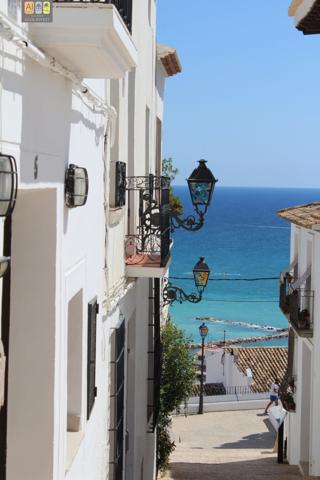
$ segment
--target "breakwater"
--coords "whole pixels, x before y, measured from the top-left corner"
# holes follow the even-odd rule
[[[196,319],[202,322],[207,322],[217,324],[223,324],[230,325],[247,329],[253,329],[262,331],[279,332],[284,332],[288,330],[285,328],[271,326],[258,324],[254,323],[239,321],[235,321],[223,319],[215,318],[217,317],[207,316],[197,316]]]
[[[281,329],[281,331],[267,335],[262,335],[251,337],[239,337],[231,339],[230,338],[223,341],[214,341],[206,343],[206,347],[216,347],[214,346],[220,347],[224,346],[237,345],[245,343],[252,343],[259,342],[263,341],[263,342],[272,340],[277,339],[282,339],[288,337],[288,329]],[[201,348],[201,343],[193,343],[188,346],[192,350],[196,349]]]

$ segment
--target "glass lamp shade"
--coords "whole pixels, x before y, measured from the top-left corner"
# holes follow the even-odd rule
[[[208,169],[206,165],[206,161],[202,159],[199,163],[198,167],[193,171],[187,181],[193,205],[195,206],[199,205],[208,206],[210,205],[212,195],[215,185],[218,180],[215,178],[210,169]]]
[[[206,323],[202,323],[199,328],[199,332],[202,339],[206,339],[205,338],[207,335],[209,330],[207,326],[204,324]]]
[[[200,257],[199,261],[196,264],[193,269],[194,281],[196,286],[198,290],[199,291],[203,292],[207,284],[209,278],[210,272],[210,270],[208,266],[205,262],[205,261],[204,257]]]
[[[69,208],[73,208],[82,206],[86,203],[88,194],[88,178],[87,169],[79,167],[73,164],[70,164],[66,172],[65,187],[65,196],[66,204]]]
[[[2,257],[4,256],[0,257],[0,278],[3,277],[7,270],[10,262],[10,257]]]
[[[8,155],[4,155],[0,154],[0,217],[5,217],[13,211],[15,204],[17,193],[17,172],[16,163],[14,157]]]

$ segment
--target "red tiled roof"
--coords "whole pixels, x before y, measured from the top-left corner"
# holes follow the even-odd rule
[[[253,392],[268,392],[275,378],[278,378],[281,382],[285,374],[287,368],[288,354],[288,347],[228,347],[224,350],[229,353],[233,352],[237,366],[242,373],[246,374],[246,369],[250,368],[253,374],[253,383],[251,386]]]

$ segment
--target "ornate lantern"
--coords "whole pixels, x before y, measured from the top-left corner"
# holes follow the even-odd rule
[[[199,292],[203,292],[207,284],[209,278],[210,272],[210,270],[208,266],[204,261],[204,257],[200,257],[199,261],[196,264],[193,269],[194,280],[196,287]]]
[[[195,169],[187,180],[191,197],[192,202],[195,207],[202,206],[208,207],[210,204],[212,195],[215,185],[218,180],[215,178],[210,169],[207,168],[206,164],[207,162],[203,159],[201,159],[197,168]]]

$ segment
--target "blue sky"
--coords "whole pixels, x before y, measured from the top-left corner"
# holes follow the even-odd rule
[[[179,170],[176,184],[183,184],[198,159],[206,158],[220,185],[258,186],[320,187],[320,35],[305,36],[293,27],[293,19],[287,16],[287,10],[290,0],[270,0],[266,2],[255,0],[203,0],[199,2],[188,0],[158,0],[158,42],[177,48],[184,72],[167,80],[166,88],[164,130],[164,156],[171,156]]]

